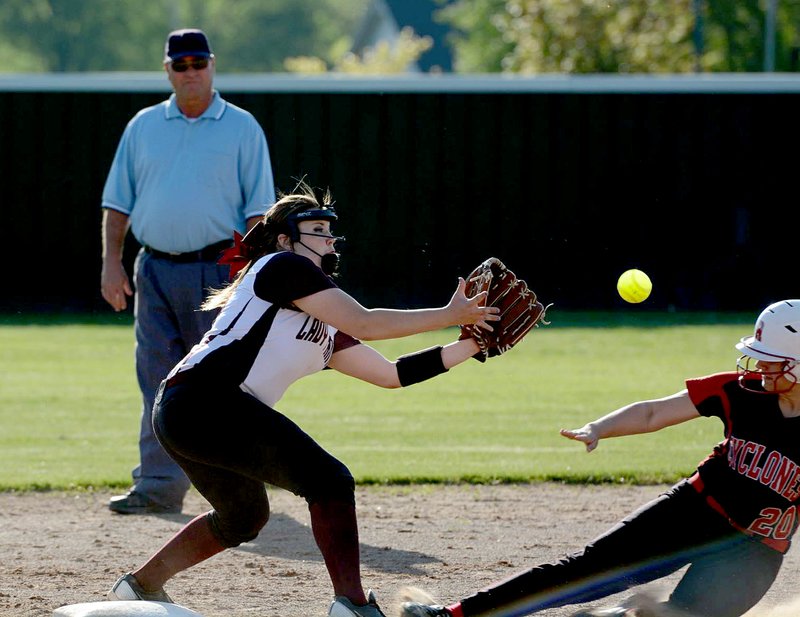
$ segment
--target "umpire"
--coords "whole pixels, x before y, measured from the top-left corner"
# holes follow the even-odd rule
[[[190,482],[177,464],[165,453],[152,432],[151,412],[158,384],[210,327],[216,313],[197,310],[209,287],[219,288],[227,283],[228,268],[215,264],[221,251],[229,245],[233,230],[244,232],[257,222],[275,198],[269,151],[263,130],[251,114],[225,101],[213,87],[215,59],[206,36],[201,30],[187,29],[170,32],[165,47],[164,67],[174,92],[168,100],[138,112],[124,130],[103,191],[101,293],[115,311],[124,310],[133,290],[122,263],[124,239],[129,228],[141,247],[134,264],[135,302],[136,373],[143,400],[139,445],[140,463],[132,472],[133,485],[127,494],[111,498],[109,509],[122,514],[179,512]]]

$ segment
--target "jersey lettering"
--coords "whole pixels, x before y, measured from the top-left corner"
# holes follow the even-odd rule
[[[776,507],[767,507],[762,509],[759,516],[751,524],[748,529],[752,533],[765,537],[777,540],[786,540],[791,536],[797,524],[797,507],[793,505],[783,511]]]
[[[754,450],[756,445],[752,442],[748,441],[741,449],[741,453],[739,457],[739,462],[737,470],[739,474],[745,474],[749,471],[750,465],[746,462],[746,458],[749,453]]]
[[[800,490],[798,490],[798,486],[800,483],[800,466],[795,466],[795,470],[793,475],[785,490],[781,493],[788,501],[795,501],[800,495]]]
[[[796,526],[797,516],[796,506],[793,505],[784,512],[775,528],[774,537],[779,540],[786,540],[791,536]]]
[[[758,479],[763,470],[758,466],[758,462],[763,454],[765,447],[761,444],[754,444],[752,449],[753,453],[752,462],[745,472],[748,477],[752,479]]]
[[[771,483],[779,464],[783,457],[776,451],[770,452],[762,469],[759,481],[763,484],[768,485]]]
[[[323,363],[326,367],[333,353],[334,344],[333,337],[330,336],[327,324],[309,315],[306,318],[295,338],[299,340],[310,342],[324,347],[323,354]]]
[[[296,339],[318,344],[322,344],[322,341],[328,338],[328,329],[327,324],[309,315],[304,322],[300,330],[296,335]]]
[[[772,530],[779,518],[781,513],[780,509],[773,507],[768,507],[762,509],[758,518],[755,519],[750,525],[749,530],[759,535],[770,538]]]
[[[771,483],[770,488],[777,492],[782,494],[788,485],[791,479],[794,475],[797,469],[797,465],[784,456],[776,472],[775,477]]]
[[[764,445],[751,441],[747,441],[731,436],[728,443],[727,459],[730,468],[739,474],[758,481],[790,501],[796,501],[800,496],[800,467],[790,459],[775,451],[771,451],[765,456],[766,449]]]

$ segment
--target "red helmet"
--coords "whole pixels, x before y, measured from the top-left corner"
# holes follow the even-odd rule
[[[769,376],[786,377],[791,383],[790,390],[800,379],[800,299],[780,301],[770,305],[760,314],[756,322],[754,335],[742,338],[735,346],[743,354],[737,363],[740,376],[740,384],[746,388],[745,377],[752,375],[764,375],[764,372],[756,368],[750,368],[751,360],[779,363],[784,363],[780,371],[771,372]]]

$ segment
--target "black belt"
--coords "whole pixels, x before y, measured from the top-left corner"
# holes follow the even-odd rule
[[[143,247],[146,252],[157,258],[163,259],[180,263],[188,263],[206,261],[215,261],[220,257],[220,253],[233,245],[233,240],[225,240],[207,246],[197,251],[193,251],[180,253],[173,253],[160,251],[146,245]]]

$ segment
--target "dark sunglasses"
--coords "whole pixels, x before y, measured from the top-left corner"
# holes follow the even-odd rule
[[[176,72],[185,72],[190,67],[197,71],[203,70],[207,68],[209,63],[209,58],[197,58],[190,61],[174,61],[171,63],[172,69]]]

